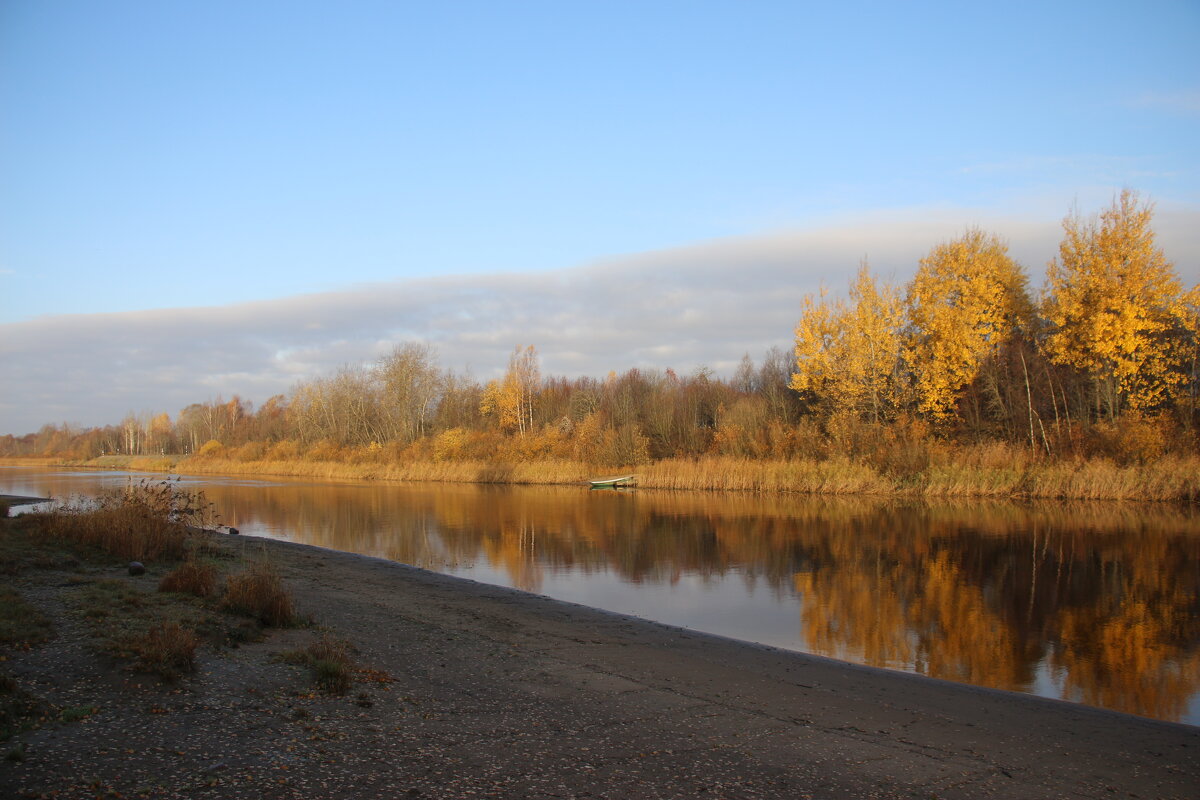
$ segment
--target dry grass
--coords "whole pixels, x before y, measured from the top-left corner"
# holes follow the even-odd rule
[[[11,466],[56,466],[63,465],[67,460],[62,457],[22,456],[6,456],[0,458],[0,465]]]
[[[220,604],[222,609],[253,618],[268,626],[284,627],[294,623],[296,617],[291,596],[283,587],[281,579],[271,564],[261,560],[252,563],[245,572],[229,576],[226,581],[225,591]]]
[[[1151,463],[1134,463],[1121,465],[1106,459],[1095,459],[1045,464],[1030,471],[1023,493],[1030,497],[1079,499],[1178,501],[1197,502],[1200,498],[1200,457],[1168,456]]]
[[[820,494],[873,494],[894,492],[895,486],[870,465],[841,457],[822,460],[764,461],[729,457],[711,456],[695,460],[685,459],[664,460],[637,469],[637,483],[641,487],[683,490],[722,490],[768,492],[790,492]]]
[[[181,471],[194,474],[238,475],[242,474],[329,479],[478,483],[546,484],[564,484],[583,483],[594,470],[581,462],[561,460],[522,462],[474,461],[410,461],[394,463],[294,460],[273,460],[241,461],[211,458],[190,459],[180,464]]]
[[[126,469],[138,471],[157,472],[171,472],[181,457],[177,456],[144,456],[111,455],[97,457],[86,462],[87,466],[98,467],[109,469]]]
[[[647,464],[601,470],[606,474],[637,473],[640,487],[657,489],[786,492],[835,495],[856,494],[943,497],[1027,497],[1081,499],[1128,499],[1193,502],[1200,498],[1200,457],[1167,456],[1152,462],[1120,465],[1106,458],[1065,461],[1039,461],[1028,448],[1003,442],[986,442],[979,445],[917,448],[899,442],[895,453],[880,450],[864,457],[834,456],[783,460],[714,456],[691,459],[667,459]],[[597,469],[579,461],[551,460],[516,463],[469,461],[420,461],[390,464],[293,461],[263,461],[241,462],[210,459],[201,463],[186,462],[180,466],[187,471],[221,474],[260,474],[337,479],[549,485],[577,485],[598,474]]]
[[[198,526],[206,523],[209,510],[202,494],[183,491],[173,481],[154,482],[143,481],[101,496],[95,501],[75,500],[58,509],[45,514],[47,534],[59,539],[97,548],[122,559],[144,561],[181,559],[188,552],[189,526]]]
[[[162,577],[158,586],[159,592],[173,592],[192,595],[197,597],[206,598],[215,593],[217,572],[212,564],[202,562],[192,559],[185,562]]]
[[[131,641],[130,647],[136,655],[136,666],[143,671],[158,674],[167,679],[176,679],[180,674],[193,671],[199,639],[195,632],[186,628],[173,621],[164,621],[152,627],[143,635]]]
[[[1143,436],[1130,443],[1131,436],[1143,429],[1134,427],[1109,443],[1120,452],[1114,457],[1102,448],[1089,458],[1047,458],[1023,445],[999,441],[957,444],[932,436],[926,428],[915,423],[855,431],[844,443],[830,439],[808,455],[779,459],[721,455],[666,459],[652,463],[599,469],[582,461],[541,456],[533,460],[505,459],[499,450],[496,460],[438,459],[418,448],[398,453],[385,448],[369,458],[353,450],[332,454],[345,460],[314,460],[291,441],[265,449],[263,459],[240,460],[262,448],[240,447],[237,459],[212,455],[182,460],[179,471],[201,474],[271,475],[331,479],[546,485],[578,485],[599,474],[637,473],[642,488],[944,497],[1026,497],[1072,499],[1121,499],[1194,502],[1200,499],[1200,456],[1163,453],[1149,446],[1162,438]]]

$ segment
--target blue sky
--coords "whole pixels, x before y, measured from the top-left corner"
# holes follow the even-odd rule
[[[799,247],[791,309],[819,278],[839,288],[864,255],[901,277],[921,254],[899,242],[910,222],[935,223],[924,249],[976,222],[1009,239],[1037,282],[1054,251],[1052,232],[1073,203],[1090,214],[1127,186],[1157,202],[1164,245],[1184,276],[1195,282],[1200,178],[1200,4],[1188,2],[1004,4],[729,2],[84,2],[6,0],[0,10],[0,313],[8,369],[46,355],[23,324],[58,324],[77,331],[83,314],[103,333],[128,324],[127,312],[200,307],[227,309],[314,293],[400,291],[411,281],[433,281],[455,295],[474,285],[502,294],[534,272],[559,276],[616,262],[627,265],[716,246],[728,255],[730,303],[741,308],[734,242],[757,254],[787,238]],[[399,335],[449,336],[436,323],[400,321],[360,337],[360,359]],[[818,265],[806,258],[805,234],[827,243],[834,230],[845,243]],[[601,366],[597,359],[555,362],[555,342],[542,342],[550,371]],[[456,367],[469,360],[482,372],[502,365],[449,343]],[[788,343],[790,323],[755,342]],[[463,319],[454,335],[493,336]],[[780,286],[788,286],[786,257],[772,261]],[[174,410],[146,389],[145,407]],[[282,319],[272,347],[290,349]],[[96,350],[96,362],[137,356]],[[717,349],[710,363],[739,357]],[[208,391],[240,391],[220,382]]]

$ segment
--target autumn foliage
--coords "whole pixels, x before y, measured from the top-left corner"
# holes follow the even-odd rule
[[[758,364],[747,357],[724,378],[703,366],[688,374],[644,369],[571,379],[543,376],[534,346],[516,346],[501,377],[482,383],[439,367],[431,345],[407,342],[379,359],[299,383],[288,396],[272,397],[256,409],[239,398],[189,405],[173,421],[165,414],[130,415],[118,425],[92,429],[48,425],[36,434],[0,437],[0,456],[48,456],[85,461],[116,454],[149,458],[180,453],[198,470],[442,480],[562,482],[600,470],[635,467],[649,479],[669,486],[812,490],[813,486],[859,491],[1045,495],[1099,491],[1102,496],[1139,496],[1129,469],[1145,475],[1163,465],[1196,474],[1200,384],[1200,288],[1185,289],[1153,237],[1151,206],[1127,191],[1094,218],[1073,213],[1063,221],[1063,239],[1039,293],[998,236],[975,228],[931,248],[905,286],[878,280],[864,260],[843,299],[823,293],[801,299],[791,352],[773,347]],[[1168,487],[1139,478],[1144,496],[1190,496],[1190,484]],[[1104,473],[1106,463],[1121,474],[1089,488],[1079,475]],[[1003,452],[1000,463],[978,454]]]
[[[896,304],[897,288],[877,284],[864,266],[850,288],[850,305],[806,298],[796,333],[796,368],[791,385],[828,418],[848,413],[875,422],[915,414],[930,421],[940,434],[1022,440],[1046,455],[1102,456],[1113,427],[1139,429],[1146,423],[1179,433],[1184,451],[1193,446],[1197,407],[1198,287],[1185,292],[1171,264],[1154,242],[1151,207],[1126,190],[1098,217],[1067,216],[1059,256],[1049,264],[1040,302],[1030,296],[1027,277],[998,237],[973,229],[930,250]],[[1139,457],[1127,451],[1111,454],[1120,459]]]

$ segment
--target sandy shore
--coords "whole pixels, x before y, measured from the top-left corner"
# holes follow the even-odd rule
[[[270,554],[302,609],[353,643],[368,673],[346,698],[298,692],[296,670],[269,657],[310,631],[281,631],[259,644],[205,657],[197,675],[175,688],[121,678],[122,703],[108,703],[82,723],[27,734],[27,760],[0,767],[0,792],[91,797],[79,783],[82,768],[95,787],[132,795],[196,797],[337,797],[903,798],[1193,798],[1200,794],[1200,728],[1157,722],[1029,696],[986,690],[847,664],[709,636],[378,560],[301,545],[228,536],[237,548]],[[47,691],[80,703],[93,683],[116,680],[94,675],[43,680]],[[69,630],[19,668],[37,679],[40,657],[52,673],[56,648],[72,646]]]

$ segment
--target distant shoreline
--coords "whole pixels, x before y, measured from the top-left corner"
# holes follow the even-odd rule
[[[823,460],[761,460],[713,456],[692,459],[667,459],[648,464],[616,468],[621,474],[634,473],[639,488],[932,498],[1082,500],[1112,500],[1200,504],[1200,458],[1167,457],[1153,462],[1121,465],[1106,459],[1059,460],[1020,466],[944,464],[901,477],[884,474],[863,462],[840,457]],[[391,482],[471,483],[526,485],[588,485],[588,481],[611,468],[596,468],[580,462],[555,460],[510,463],[471,461],[360,462],[320,461],[246,461],[198,456],[109,456],[83,461],[35,457],[0,457],[0,465],[122,470],[200,475],[253,476]]]

